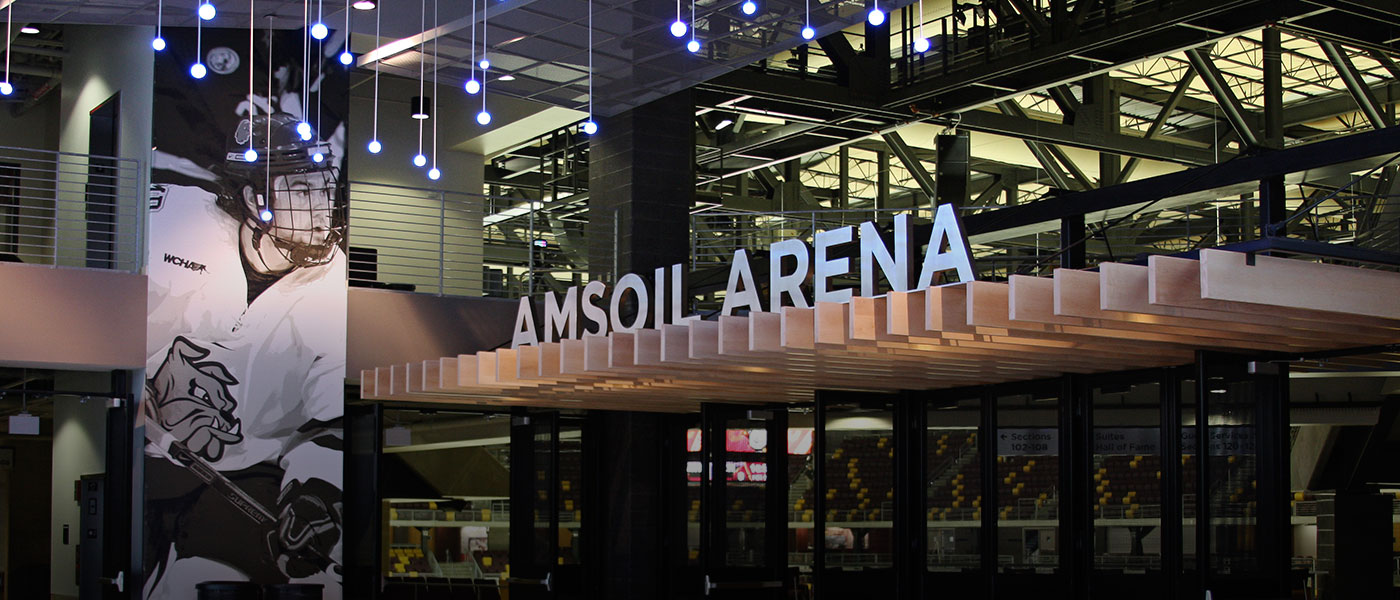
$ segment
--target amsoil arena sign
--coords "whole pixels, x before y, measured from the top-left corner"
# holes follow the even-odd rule
[[[811,276],[814,302],[849,303],[856,290],[831,286],[833,278],[850,275],[853,267],[849,256],[831,257],[833,247],[859,243],[860,295],[875,296],[877,278],[882,274],[890,289],[901,292],[930,287],[937,273],[955,271],[959,282],[972,281],[975,273],[965,234],[952,204],[939,205],[922,258],[915,262],[921,245],[915,242],[911,218],[905,213],[894,218],[893,249],[884,242],[874,221],[815,233],[811,246],[803,239],[788,239],[769,245],[768,295],[766,305],[761,298],[747,250],[737,249],[731,264],[721,314],[726,316],[741,308],[751,312],[778,311],[785,305],[807,308],[812,305],[801,285]],[[647,326],[658,328],[668,322],[677,326],[696,316],[684,314],[684,264],[655,270],[650,290],[643,277],[633,272],[620,277],[611,290],[602,282],[594,281],[567,289],[562,302],[554,292],[544,294],[542,324],[537,335],[534,305],[530,298],[521,298],[513,331],[512,348],[547,341],[606,335],[608,331],[630,333]],[[624,300],[633,296],[636,312],[623,313]]]

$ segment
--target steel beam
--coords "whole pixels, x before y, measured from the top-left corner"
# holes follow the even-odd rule
[[[890,150],[908,170],[920,188],[925,193],[931,204],[935,195],[936,186],[933,178],[927,171],[918,157],[907,144],[903,141],[902,136],[896,131],[884,133],[882,137],[888,145]]]
[[[1052,162],[1048,163],[1043,160],[1042,153],[1047,154],[1061,165],[1074,180],[1078,182],[1083,189],[1090,189],[1094,187],[1093,183],[1083,171],[1058,147],[1052,144],[1046,144],[1026,140],[1027,145],[1047,169],[1051,170]],[[1006,115],[1018,118],[1029,121],[1029,117],[1022,107],[1013,101],[1004,101],[998,104],[998,108]],[[1041,146],[1039,153],[1036,146]],[[1063,189],[1071,189],[1067,187]]]
[[[1247,147],[1260,147],[1260,139],[1246,118],[1245,113],[1232,89],[1210,59],[1197,47],[1186,51],[1187,56],[1192,66],[1201,77],[1220,107],[1225,117]]]
[[[1330,41],[1320,39],[1319,44],[1362,112],[1376,129],[1385,128],[1387,123],[1375,98],[1350,59],[1343,51]]]
[[[1272,152],[1265,156],[1249,156],[1236,159],[1227,164],[1204,166],[1109,187],[1062,195],[1052,199],[966,216],[963,223],[969,235],[1055,221],[1067,215],[1107,210],[1158,200],[1167,197],[1184,195],[1258,181],[1274,175],[1296,173],[1400,152],[1400,128],[1386,128]]]
[[[1193,165],[1203,165],[1215,162],[1214,154],[1208,148],[1194,147],[1192,142],[1184,143],[1159,139],[1151,140],[1124,134],[1113,134],[1090,136],[1077,135],[1074,127],[1061,124],[979,110],[962,113],[960,127],[970,130],[1077,148]]]
[[[1174,90],[1163,104],[1160,111],[1144,135],[1144,139],[1150,140],[1154,138],[1172,115],[1188,90],[1191,82],[1195,76],[1195,70],[1186,69]],[[1118,183],[1126,182],[1139,165],[1141,160],[1139,157],[1131,157],[1123,167],[1118,178]]]

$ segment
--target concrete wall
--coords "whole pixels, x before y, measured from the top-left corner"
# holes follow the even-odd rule
[[[64,59],[62,96],[59,121],[59,151],[84,154],[89,152],[90,112],[119,93],[120,102],[118,132],[118,157],[140,160],[141,169],[131,171],[136,180],[131,186],[132,196],[122,198],[123,203],[118,209],[118,237],[144,230],[144,192],[150,155],[153,89],[153,61],[150,43],[154,30],[149,27],[74,26],[65,27],[64,38],[68,54]],[[74,220],[60,228],[60,236],[83,236],[84,190],[82,178],[70,176],[58,187],[58,207],[60,218]],[[60,242],[59,264],[83,264],[83,242]],[[133,257],[140,265],[144,248],[132,246],[128,249],[137,254]]]
[[[419,361],[492,349],[509,342],[518,301],[484,298],[456,298],[380,290],[352,288],[349,295],[347,362],[347,378],[358,380],[360,370],[413,361]]]
[[[0,196],[0,253],[11,255],[27,263],[51,262],[52,248],[51,220],[53,204],[53,152],[58,150],[60,95],[55,89],[17,116],[0,109],[0,147],[0,163],[18,168],[19,185],[22,189],[14,197]]]
[[[3,365],[65,369],[141,369],[145,363],[146,276],[120,272],[80,269],[56,269],[44,266],[0,263],[0,292],[0,361]]]
[[[378,185],[352,185],[349,242],[352,247],[378,249],[378,282],[415,284],[417,291],[472,296],[482,295],[482,224],[484,161],[482,155],[448,150],[453,143],[449,132],[480,129],[473,120],[478,101],[452,86],[441,86],[435,119],[440,121],[437,164],[443,176],[435,182],[426,177],[427,167],[417,168],[411,162],[419,147],[419,122],[409,118],[408,98],[418,95],[418,82],[380,75],[378,135],[384,150],[378,155],[368,153],[367,144],[374,136],[374,87],[371,81],[352,89],[348,139],[349,157],[348,170],[351,182],[373,182]],[[422,152],[432,161],[432,120],[424,121]]]
[[[106,404],[104,400],[89,400],[68,396],[54,397],[53,462],[51,484],[52,510],[50,528],[51,563],[50,582],[52,598],[77,598],[77,546],[81,541],[81,507],[73,498],[74,484],[82,475],[103,473],[105,469]],[[64,373],[55,376],[55,387],[59,389],[109,390],[109,376],[105,373]],[[63,529],[69,527],[69,540],[64,544]]]

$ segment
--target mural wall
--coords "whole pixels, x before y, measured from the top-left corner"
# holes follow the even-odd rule
[[[152,174],[150,201],[147,375],[142,410],[145,445],[145,598],[193,598],[197,582],[243,580],[261,583],[321,583],[327,598],[340,598],[343,385],[345,376],[346,298],[344,116],[348,111],[348,72],[336,59],[345,41],[339,32],[318,43],[299,31],[254,31],[207,28],[202,31],[166,29],[167,50],[156,54]],[[192,78],[191,65],[204,65],[205,77]]]

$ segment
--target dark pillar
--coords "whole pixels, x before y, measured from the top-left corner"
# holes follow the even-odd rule
[[[1183,487],[1181,457],[1182,453],[1181,435],[1182,403],[1191,400],[1182,396],[1176,369],[1162,369],[1159,381],[1159,392],[1161,456],[1161,499],[1180,499]],[[1181,501],[1161,502],[1161,544],[1162,570],[1167,598],[1180,598],[1183,546],[1183,506]]]
[[[687,261],[689,233],[688,215],[694,199],[694,106],[692,94],[685,90],[615,116],[601,119],[599,131],[590,142],[589,187],[590,220],[588,225],[590,274],[595,278],[610,282],[630,271],[649,276],[653,269]]]
[[[927,504],[927,485],[923,477],[927,461],[927,412],[916,394],[905,393],[895,405],[895,451],[894,556],[896,577],[894,598],[924,598],[922,572],[926,570],[927,526],[925,511]]]
[[[957,207],[967,206],[969,199],[970,134],[966,131],[958,131],[950,134],[939,134],[936,139],[937,164],[936,179],[936,194],[935,205],[950,203]]]
[[[1260,180],[1259,221],[1261,237],[1272,235],[1286,236],[1286,227],[1282,227],[1282,223],[1287,216],[1287,210],[1285,200],[1285,184],[1283,175],[1279,175]]]
[[[876,151],[877,163],[877,186],[876,209],[885,209],[889,208],[890,189],[889,153],[881,151]]]
[[[599,464],[603,467],[598,473],[599,508],[592,513],[598,528],[600,559],[591,568],[597,570],[601,588],[595,598],[661,598],[670,596],[664,578],[670,566],[665,542],[667,521],[664,501],[663,434],[666,430],[664,414],[604,410],[599,418]],[[669,517],[683,520],[684,512]],[[671,473],[676,477],[683,477],[683,473]]]
[[[1085,87],[1086,91],[1085,106],[1081,112],[1092,113],[1092,117],[1084,124],[1106,134],[1115,135],[1120,132],[1119,94],[1112,87],[1110,77],[1105,74],[1090,79]],[[1099,168],[1098,187],[1106,187],[1117,184],[1121,176],[1122,168],[1121,156],[1107,152],[1099,152]]]
[[[346,598],[366,600],[378,597],[380,576],[381,520],[380,493],[378,483],[379,457],[381,453],[383,408],[380,404],[346,404],[344,418],[345,449],[344,454],[344,512],[344,592]]]
[[[1272,149],[1282,149],[1284,144],[1283,133],[1283,95],[1281,53],[1281,36],[1278,28],[1270,26],[1263,29],[1262,36],[1263,80],[1264,92],[1264,135],[1263,146]]]
[[[1070,598],[1088,598],[1093,562],[1091,541],[1093,537],[1092,497],[1088,489],[1093,457],[1092,417],[1089,394],[1081,378],[1075,375],[1066,375],[1061,378],[1059,451],[1061,458],[1061,500],[1059,517],[1061,530],[1059,546],[1061,571],[1069,575]]]
[[[1263,592],[1274,597],[1285,597],[1289,592],[1290,557],[1292,553],[1291,516],[1289,507],[1291,443],[1289,415],[1288,363],[1257,362],[1248,363],[1248,373],[1253,376],[1258,415],[1259,443],[1256,475],[1258,499],[1258,527],[1257,544],[1261,564],[1260,575],[1273,586]]]
[[[1083,214],[1065,216],[1061,219],[1060,240],[1060,268],[1081,269],[1086,267],[1087,263],[1085,227],[1085,218]]]

